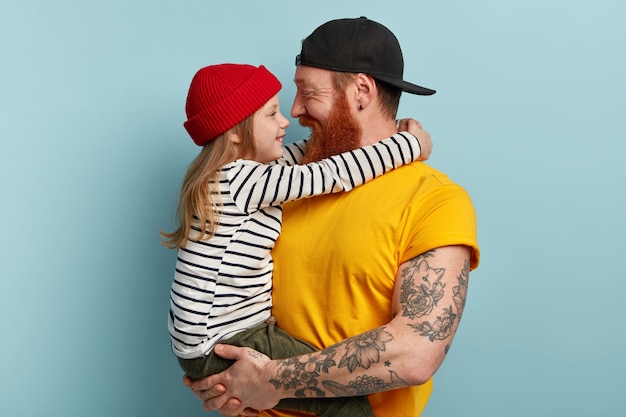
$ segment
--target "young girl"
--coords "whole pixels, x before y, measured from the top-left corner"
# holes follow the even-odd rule
[[[191,137],[202,149],[189,168],[181,188],[178,211],[179,225],[173,233],[161,232],[167,246],[179,250],[172,290],[168,325],[173,349],[182,368],[191,378],[198,379],[225,370],[232,362],[213,354],[212,349],[217,342],[251,347],[273,358],[285,358],[316,350],[313,346],[294,338],[277,328],[271,315],[272,263],[270,252],[281,230],[282,203],[297,199],[350,190],[390,170],[429,154],[432,143],[428,140],[421,144],[426,151],[421,153],[419,141],[410,133],[402,132],[375,144],[307,165],[296,165],[306,141],[283,148],[282,144],[289,122],[280,112],[278,94],[282,84],[264,67],[235,64],[222,64],[201,68],[191,81],[186,104],[187,121],[183,124]],[[291,399],[281,401],[277,408],[302,410],[325,416],[374,416],[366,397],[329,399]]]

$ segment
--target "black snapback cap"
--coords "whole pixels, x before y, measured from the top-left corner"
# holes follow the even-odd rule
[[[352,19],[339,19],[330,21],[321,25],[302,41],[302,46],[300,54],[296,56],[296,66],[303,65],[334,71],[344,72],[365,73],[378,80],[399,88],[403,91],[413,94],[422,95],[433,95],[436,91],[403,80],[403,72],[404,64],[402,52],[398,40],[392,32],[381,24],[363,17]]]

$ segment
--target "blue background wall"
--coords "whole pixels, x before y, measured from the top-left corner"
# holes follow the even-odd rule
[[[165,323],[169,288],[175,254],[158,245],[158,228],[172,229],[177,189],[186,167],[197,151],[182,128],[186,90],[195,71],[203,65],[228,61],[267,65],[285,84],[280,96],[287,115],[294,91],[291,81],[300,40],[327,19],[367,15],[394,30],[404,49],[407,80],[440,90],[434,97],[403,96],[400,115],[418,117],[437,143],[431,162],[469,189],[478,211],[482,264],[472,276],[466,314],[453,348],[439,372],[426,416],[626,416],[623,376],[626,372],[624,237],[626,233],[625,146],[626,86],[626,7],[622,1],[341,1],[319,0],[306,7],[290,1],[41,1],[1,1],[0,6],[0,231],[0,314],[3,322],[0,349],[0,416],[205,416],[197,401],[180,382],[181,375],[170,353]],[[293,122],[289,132],[294,140],[307,134]]]

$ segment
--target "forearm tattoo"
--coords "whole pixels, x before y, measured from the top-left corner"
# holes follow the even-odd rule
[[[341,343],[318,352],[286,359],[280,362],[275,377],[269,381],[278,389],[293,391],[296,398],[307,398],[325,397],[327,392],[340,396],[365,395],[408,386],[407,382],[400,377],[396,371],[389,369],[389,377],[384,380],[380,378],[365,374],[345,384],[323,378],[323,374],[329,374],[330,368],[347,368],[351,374],[360,369],[367,369],[382,362],[383,366],[391,368],[391,362],[382,357],[389,343],[394,340],[394,336],[382,327],[351,338]],[[416,332],[432,341],[445,340],[453,334],[456,322],[460,319],[466,300],[469,265],[468,260],[457,279],[459,284],[451,289],[454,306],[450,305],[438,306],[446,294],[447,286],[442,280],[446,271],[442,268],[434,268],[429,265],[429,258],[434,257],[434,251],[429,251],[415,258],[401,272],[402,283],[399,300],[403,317],[408,317],[412,322],[408,324]],[[427,316],[432,315],[434,310],[438,314],[435,320],[423,320]],[[447,353],[449,345],[445,347]]]
[[[380,360],[380,353],[386,350],[385,344],[393,340],[392,335],[384,330],[384,328],[380,328],[362,334],[347,340],[345,346],[346,350],[339,363],[339,367],[347,366],[351,373],[358,367],[368,369],[372,363],[378,363]]]
[[[407,324],[421,335],[427,337],[432,343],[436,340],[445,340],[453,334],[456,323],[460,318],[464,308],[467,292],[467,286],[469,274],[469,261],[466,260],[463,268],[457,278],[458,284],[452,288],[452,297],[455,305],[441,306],[440,310],[435,310],[445,295],[446,284],[441,282],[445,272],[445,268],[434,268],[429,265],[429,258],[434,257],[434,251],[429,251],[411,260],[408,266],[402,270],[403,283],[401,287],[400,300],[402,311],[402,316],[407,317],[415,322]],[[432,313],[434,311],[440,311],[435,320],[426,320],[420,321],[419,319]]]
[[[362,334],[349,339],[343,343],[326,349],[319,353],[286,359],[279,366],[276,378],[270,381],[276,389],[295,390],[295,397],[325,397],[325,392],[320,385],[320,376],[333,367],[345,367],[352,373],[358,368],[369,369],[371,365],[381,362],[381,352],[386,351],[386,345],[393,340],[393,336],[382,327]],[[324,379],[321,384],[324,388],[338,396],[363,395],[406,386],[408,385],[395,371],[389,370],[389,381],[366,375],[360,376],[346,385]],[[338,364],[335,358],[340,356]],[[388,360],[384,366],[390,366]]]
[[[347,385],[343,385],[332,381],[323,381],[324,387],[339,397],[362,395],[367,395],[372,393],[385,391],[408,386],[408,384],[393,371],[389,371],[390,376],[388,382],[378,378],[366,375],[358,377]]]

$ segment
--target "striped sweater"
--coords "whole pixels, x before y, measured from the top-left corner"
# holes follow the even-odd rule
[[[225,165],[219,171],[218,180],[210,183],[211,192],[220,203],[215,207],[219,219],[214,236],[207,240],[189,238],[185,247],[179,249],[170,298],[170,312],[168,324],[174,355],[187,359],[206,356],[218,341],[260,324],[270,318],[272,303],[272,260],[270,252],[280,234],[282,219],[282,203],[312,196],[350,190],[394,168],[418,159],[420,152],[419,141],[412,135],[403,131],[377,143],[306,165],[295,165],[303,154],[305,142],[285,146],[283,158],[271,164],[262,164],[254,161],[241,159]],[[193,228],[197,233],[200,229],[196,223]]]

